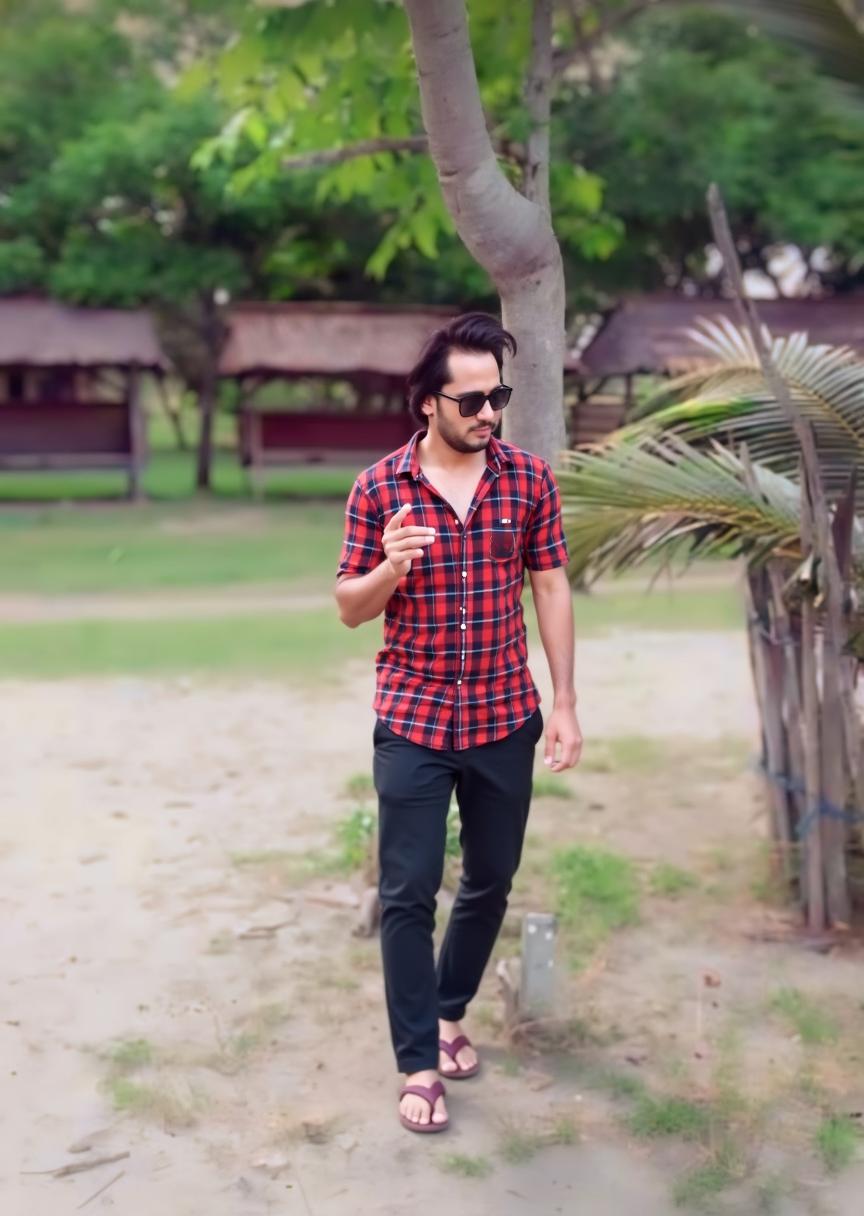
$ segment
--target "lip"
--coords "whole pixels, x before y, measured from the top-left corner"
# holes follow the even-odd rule
[[[474,428],[476,433],[482,435],[491,434],[492,426],[487,426],[483,427]]]

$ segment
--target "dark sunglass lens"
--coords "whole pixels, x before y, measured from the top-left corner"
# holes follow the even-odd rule
[[[502,386],[493,390],[489,395],[490,403],[493,409],[498,410],[503,409],[507,404],[510,398],[512,390],[506,386]]]
[[[470,417],[476,415],[482,410],[486,399],[485,394],[478,392],[471,392],[460,397],[459,404],[460,414],[464,417]]]

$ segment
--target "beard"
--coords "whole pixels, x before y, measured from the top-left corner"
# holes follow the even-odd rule
[[[464,433],[458,431],[439,413],[437,417],[438,433],[442,440],[455,451],[465,454],[471,454],[484,450],[488,447],[494,425],[491,427],[489,437],[481,437],[471,431]]]

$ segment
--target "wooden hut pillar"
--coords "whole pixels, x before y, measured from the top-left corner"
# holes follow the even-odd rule
[[[144,419],[141,403],[141,375],[139,366],[134,364],[130,368],[127,380],[127,402],[129,425],[130,449],[128,495],[131,500],[140,501],[143,496],[142,485],[142,471],[144,465],[146,442]]]

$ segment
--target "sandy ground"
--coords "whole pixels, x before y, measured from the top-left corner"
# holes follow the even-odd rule
[[[250,683],[116,679],[4,684],[0,698],[0,894],[4,931],[0,1042],[5,1076],[0,1103],[0,1181],[3,1216],[54,1216],[78,1209],[187,1216],[383,1216],[433,1210],[464,1216],[672,1214],[671,1179],[694,1155],[681,1145],[647,1147],[624,1131],[611,1097],[586,1087],[575,1063],[589,1061],[668,1077],[684,1065],[693,1084],[707,1082],[714,1039],[732,1016],[746,1029],[747,1074],[766,1077],[799,1056],[803,1047],[758,1011],[767,990],[781,982],[846,1003],[862,995],[861,956],[852,950],[829,957],[752,934],[783,919],[750,903],[724,905],[722,893],[761,831],[757,783],[743,764],[688,772],[688,755],[752,741],[755,723],[743,639],[735,634],[614,634],[582,642],[578,661],[587,761],[607,739],[646,734],[678,747],[679,771],[620,775],[595,770],[572,776],[573,800],[539,799],[532,814],[532,841],[599,841],[646,864],[662,858],[712,874],[722,898],[681,906],[660,901],[644,924],[617,934],[588,973],[561,983],[561,1013],[579,1016],[600,1032],[597,1042],[555,1053],[509,1052],[495,1024],[499,1006],[494,976],[486,979],[470,1029],[484,1057],[484,1073],[475,1081],[450,1087],[451,1130],[442,1137],[411,1137],[395,1120],[396,1079],[386,1032],[377,943],[351,937],[359,881],[298,883],[274,867],[236,864],[236,855],[319,847],[351,805],[342,794],[349,776],[371,771],[371,672],[352,667],[337,690]],[[805,1152],[797,1192],[766,1212],[860,1214],[864,1165],[828,1182]],[[575,1143],[544,1148],[521,1164],[502,1160],[502,1129],[541,1130],[563,1118],[576,1128]],[[147,1040],[151,1054],[115,1084],[114,1099],[136,1084],[138,1110],[116,1110],[109,1092],[112,1047],[127,1040]],[[494,1168],[486,1178],[459,1177],[442,1168],[453,1153],[484,1157]],[[844,1099],[864,1107],[861,1062],[838,1068]],[[44,1173],[67,1164],[126,1153],[119,1161],[65,1177]],[[707,968],[723,982],[707,1001],[699,981]],[[780,1175],[796,1154],[774,1150]],[[754,1212],[751,1199],[723,1211]],[[529,904],[514,893],[514,918]]]

